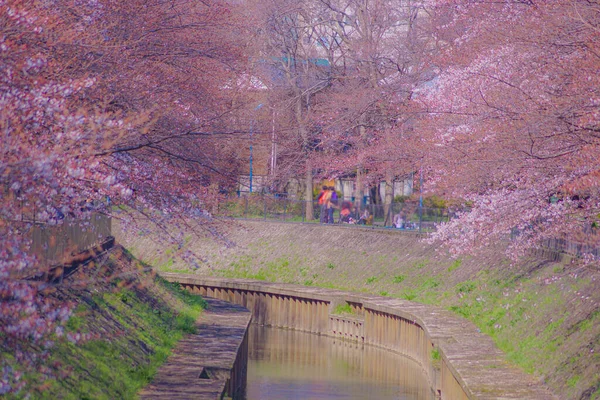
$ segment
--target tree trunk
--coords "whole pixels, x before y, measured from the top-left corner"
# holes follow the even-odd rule
[[[355,209],[358,211],[362,211],[364,192],[364,188],[363,177],[364,171],[360,164],[357,168],[356,174],[355,201]],[[366,127],[365,129],[366,118],[365,114],[361,114],[360,119],[359,134],[362,141],[366,140]]]
[[[302,140],[302,150],[306,159],[305,169],[306,167],[305,176],[305,219],[309,221],[314,219],[313,198],[313,187],[312,164],[310,160],[310,144],[308,134],[308,132],[304,123],[303,114],[302,95],[299,87],[295,87],[296,100],[295,109],[295,118],[298,125],[298,133]]]
[[[358,166],[356,173],[354,200],[355,204],[355,210],[362,211],[362,200],[364,195],[363,188],[363,172],[362,167]]]
[[[308,158],[306,161],[305,188],[305,192],[306,210],[306,220],[309,221],[314,219],[313,196],[313,184],[312,167],[312,163]]]
[[[390,226],[392,223],[392,217],[393,219],[392,213],[391,206],[393,199],[393,193],[394,177],[390,169],[388,168],[385,175],[385,188],[384,209],[384,213],[385,217],[384,222],[384,226]]]

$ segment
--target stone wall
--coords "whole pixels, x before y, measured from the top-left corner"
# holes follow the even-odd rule
[[[554,399],[555,396],[531,377],[508,365],[502,353],[495,346],[489,337],[478,332],[473,324],[439,308],[397,299],[332,290],[257,281],[198,277],[184,274],[162,273],[165,279],[179,283],[192,292],[242,305],[252,312],[253,322],[262,325],[298,330],[356,341],[383,348],[413,359],[421,365],[430,382],[432,388],[441,399]],[[336,309],[352,310],[343,316],[335,314]]]

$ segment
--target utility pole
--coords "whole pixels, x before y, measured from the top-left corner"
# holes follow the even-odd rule
[[[419,190],[420,194],[419,199],[419,230],[421,233],[422,229],[422,224],[423,204],[423,181],[422,164],[420,167],[420,177]]]
[[[261,102],[254,110],[250,126],[250,144],[249,151],[250,149],[249,164],[249,192],[252,193],[253,191],[253,132],[255,117],[255,112],[262,108],[263,104]]]

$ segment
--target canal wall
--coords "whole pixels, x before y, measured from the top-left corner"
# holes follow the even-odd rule
[[[360,342],[383,348],[413,359],[422,366],[435,393],[442,399],[552,399],[556,398],[550,391],[532,378],[506,362],[503,354],[486,335],[479,333],[474,325],[440,308],[392,298],[295,285],[246,280],[200,277],[187,274],[161,273],[166,280],[179,283],[191,292],[223,300],[246,307],[251,311],[253,323],[263,325],[302,331]],[[340,310],[348,311],[343,314],[335,313]]]

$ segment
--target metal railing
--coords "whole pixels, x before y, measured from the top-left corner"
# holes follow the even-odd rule
[[[312,202],[313,218],[307,218],[305,201],[265,195],[247,195],[243,194],[220,204],[218,210],[218,215],[227,217],[289,222],[320,223],[331,223],[349,225],[365,225],[384,228],[392,228],[416,231],[432,231],[439,222],[447,221],[455,215],[455,211],[445,208],[420,207],[414,203],[393,203],[387,207],[383,205],[368,204],[357,207],[350,201],[339,200],[337,205],[333,209],[333,217],[331,222],[322,215],[323,210],[316,200]]]
[[[383,205],[367,204],[358,209],[353,204],[350,214],[350,220],[341,217],[342,202],[341,200],[333,211],[333,219],[331,223],[349,225],[366,225],[374,227],[411,231],[424,232],[434,231],[439,223],[448,221],[456,217],[460,213],[470,209],[457,207],[447,208],[419,207],[418,203],[409,202],[393,203],[387,207]],[[271,221],[313,223],[326,223],[321,217],[321,206],[314,200],[313,205],[313,219],[306,218],[306,202],[280,197],[257,194],[242,194],[219,204],[218,215],[227,217]],[[598,234],[587,232],[584,238],[545,239],[538,245],[542,248],[574,255],[578,257],[588,254],[600,259],[600,242]],[[370,218],[360,219],[366,209]]]
[[[243,194],[219,203],[216,215],[224,217],[286,222],[315,223],[330,223],[348,226],[366,226],[417,232],[433,232],[439,223],[448,221],[467,209],[420,207],[416,202],[392,203],[388,206],[372,204],[363,205],[359,208],[349,201],[339,201],[333,212],[332,221],[328,221],[321,215],[322,211],[321,206],[313,200],[313,219],[306,218],[306,201],[257,194]],[[57,265],[73,255],[95,246],[111,236],[111,216],[93,211],[89,219],[82,220],[66,217],[56,218],[49,223],[36,220],[36,210],[23,204],[20,220],[11,222],[24,225],[24,233],[30,240],[31,244],[29,252],[48,266]],[[597,231],[591,236],[587,233],[583,241],[570,238],[545,239],[540,244],[540,248],[571,254],[576,256],[591,255],[597,259],[600,258],[600,248]],[[350,205],[348,216],[343,217],[340,211]]]

